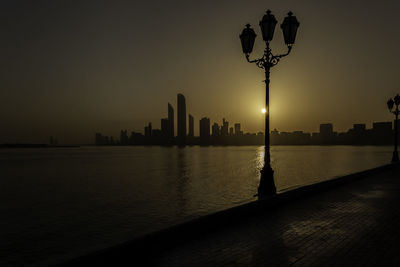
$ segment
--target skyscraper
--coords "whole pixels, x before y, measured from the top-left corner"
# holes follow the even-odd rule
[[[177,116],[178,134],[178,144],[181,145],[185,145],[186,129],[186,107],[185,98],[182,94],[178,94],[177,96],[178,108]]]
[[[168,104],[168,119],[169,123],[168,136],[170,139],[173,139],[174,135],[174,110],[171,104],[169,102]]]
[[[189,115],[189,129],[188,136],[190,137],[194,137],[194,119],[192,115],[190,113]]]
[[[145,136],[148,137],[150,137],[152,133],[152,124],[150,123],[149,122],[148,126],[145,127],[145,131],[143,132],[145,132]]]
[[[214,123],[212,127],[212,136],[220,136],[220,128],[218,124],[219,123]]]
[[[161,121],[161,130],[163,137],[169,137],[170,125],[169,119],[165,118],[162,118]]]
[[[210,119],[206,117],[203,117],[200,121],[200,136],[201,138],[206,137],[204,138],[210,137]]]
[[[235,130],[235,135],[241,135],[241,124],[240,123],[236,123],[234,124]]]
[[[226,118],[223,118],[223,125],[221,127],[221,135],[226,136],[228,135],[229,127],[229,122],[224,119]]]

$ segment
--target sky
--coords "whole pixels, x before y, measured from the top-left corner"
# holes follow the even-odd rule
[[[160,128],[160,118],[167,117],[167,102],[177,107],[177,92],[186,95],[187,112],[195,117],[195,134],[198,134],[198,119],[208,116],[212,122],[221,123],[224,117],[232,124],[240,122],[246,132],[264,131],[264,121],[261,109],[265,104],[264,71],[247,62],[241,51],[239,36],[246,23],[250,23],[258,35],[251,58],[260,58],[265,47],[258,24],[267,9],[271,9],[278,21],[271,47],[274,53],[282,53],[286,51],[279,25],[288,11],[292,11],[300,23],[297,38],[291,54],[271,69],[270,100],[270,127],[283,131],[302,130],[306,132],[317,132],[321,123],[333,123],[335,131],[346,131],[355,123],[366,123],[369,129],[374,121],[391,121],[393,117],[386,108],[386,101],[400,91],[399,81],[400,33],[398,18],[400,2],[393,0],[372,1],[302,0],[249,1],[245,0],[161,0],[157,1],[83,0],[2,0],[0,4],[0,143],[46,143],[54,135],[60,143],[71,144],[93,143],[96,132],[118,137],[121,129],[142,132],[146,123],[153,122],[153,128]]]

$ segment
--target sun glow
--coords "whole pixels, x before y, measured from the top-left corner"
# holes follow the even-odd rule
[[[261,111],[262,113],[266,113],[266,109],[264,108],[262,108]]]

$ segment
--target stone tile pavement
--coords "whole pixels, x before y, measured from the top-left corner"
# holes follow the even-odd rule
[[[390,169],[317,193],[284,203],[257,215],[250,216],[237,222],[233,221],[216,231],[168,248],[149,254],[139,266],[293,266],[400,266],[400,166]]]

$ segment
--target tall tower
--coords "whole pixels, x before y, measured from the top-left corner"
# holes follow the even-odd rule
[[[239,123],[235,123],[234,125],[235,131],[235,135],[241,135],[241,124]]]
[[[169,102],[168,104],[168,122],[169,120],[168,137],[171,139],[175,138],[174,137],[174,110],[171,104]]]
[[[148,126],[145,127],[145,137],[151,137],[152,133],[152,124],[150,123],[149,122]]]
[[[186,131],[186,104],[184,95],[180,94],[178,94],[177,97],[178,109],[177,114],[178,138],[178,144],[181,145],[185,145]]]
[[[188,136],[190,137],[194,137],[194,119],[192,115],[190,113],[189,115],[189,129]]]
[[[210,119],[206,117],[203,117],[200,121],[200,137],[209,137],[210,135]]]
[[[166,138],[164,137],[169,137],[169,132],[170,124],[168,119],[166,118],[162,118],[161,121],[161,132],[163,137]]]
[[[223,118],[223,125],[221,127],[221,135],[226,136],[228,135],[229,127],[229,122],[224,119],[226,118]]]

